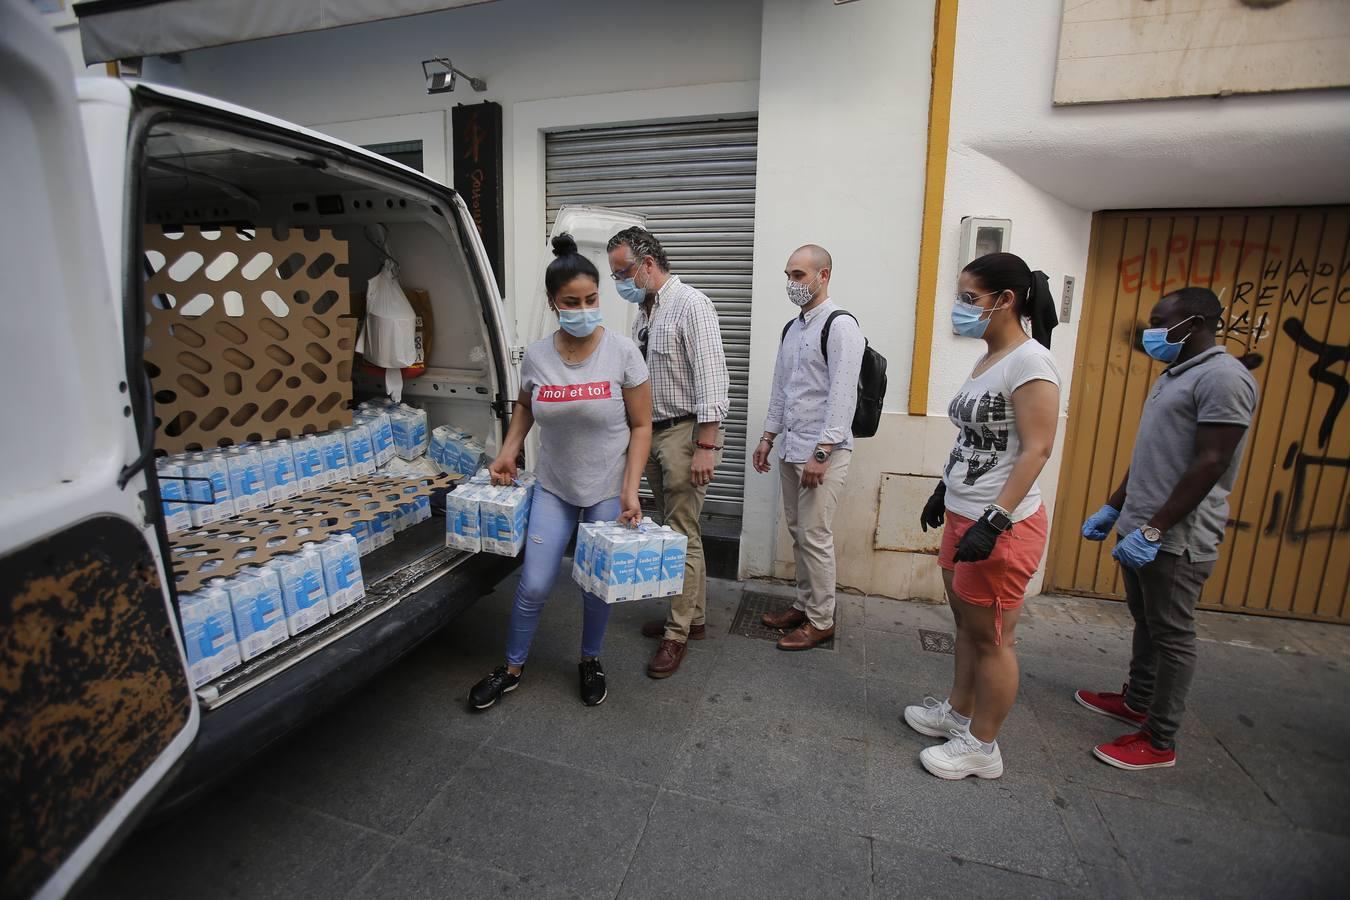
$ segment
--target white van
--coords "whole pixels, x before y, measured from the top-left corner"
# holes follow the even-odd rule
[[[359,295],[388,255],[397,260],[402,284],[426,290],[435,317],[424,375],[405,384],[404,401],[426,411],[430,427],[453,422],[494,453],[518,390],[501,298],[474,225],[455,191],[382,157],[295,125],[187,92],[111,79],[74,80],[56,39],[24,0],[0,1],[0,165],[5,215],[0,216],[0,379],[8,386],[0,423],[0,790],[9,837],[0,863],[5,895],[63,896],[152,802],[195,788],[228,771],[409,650],[510,573],[517,561],[447,549],[440,517],[406,529],[388,545],[361,558],[367,597],[197,688],[188,681],[171,552],[155,463],[167,402],[180,414],[217,419],[239,404],[194,409],[192,396],[153,389],[146,365],[149,280],[158,264],[145,248],[146,235],[324,234],[348,254],[339,295]]]

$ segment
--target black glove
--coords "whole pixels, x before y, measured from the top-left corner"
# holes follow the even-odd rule
[[[954,562],[978,562],[988,559],[1001,532],[983,518],[976,521],[964,534],[958,544],[954,554]]]
[[[926,503],[920,517],[921,527],[925,532],[930,528],[936,529],[943,526],[945,519],[945,495],[946,491],[945,482],[940,480],[932,495]]]

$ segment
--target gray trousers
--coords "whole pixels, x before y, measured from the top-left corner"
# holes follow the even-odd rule
[[[1137,570],[1121,566],[1128,605],[1135,622],[1129,678],[1124,700],[1132,709],[1148,711],[1145,729],[1157,744],[1172,747],[1185,709],[1185,702],[1195,671],[1197,655],[1194,610],[1204,585],[1215,565],[1214,561],[1194,562],[1187,556],[1160,551],[1155,561]]]

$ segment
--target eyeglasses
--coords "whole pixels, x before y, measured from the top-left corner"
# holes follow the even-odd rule
[[[994,291],[983,294],[977,295],[967,292],[961,292],[957,293],[955,298],[957,302],[964,303],[968,305],[975,305],[975,301],[984,297],[995,295],[1003,293],[1003,291]]]
[[[634,274],[637,267],[641,265],[643,259],[639,257],[622,269],[611,273],[611,277],[616,281],[624,280]]]

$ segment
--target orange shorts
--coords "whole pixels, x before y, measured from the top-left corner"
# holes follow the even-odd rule
[[[975,605],[995,607],[997,611],[1019,608],[1023,604],[1028,584],[1035,573],[1044,555],[1047,543],[1047,515],[1043,506],[1029,517],[1013,524],[1009,530],[999,537],[989,558],[979,562],[955,563],[953,559],[959,540],[975,521],[948,510],[938,560],[940,568],[954,572],[953,587],[962,600]],[[996,613],[996,631],[1001,640],[1001,616]]]

